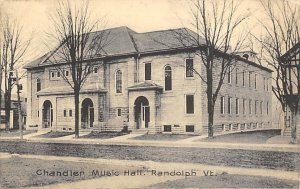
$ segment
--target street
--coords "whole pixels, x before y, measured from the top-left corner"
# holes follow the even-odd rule
[[[293,152],[268,151],[254,150],[228,149],[193,148],[167,147],[140,146],[118,145],[79,144],[55,143],[47,142],[49,143],[43,143],[24,141],[11,141],[1,140],[0,152],[5,152],[21,154],[28,154],[45,155],[64,156],[83,157],[92,158],[130,160],[135,160],[161,162],[195,163],[220,166],[271,169],[287,171],[295,171],[299,170],[299,153]]]

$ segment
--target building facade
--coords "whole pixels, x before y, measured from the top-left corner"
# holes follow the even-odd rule
[[[93,59],[92,73],[88,77],[81,90],[80,99],[80,129],[87,130],[112,131],[121,131],[126,124],[132,130],[147,130],[151,133],[177,133],[200,134],[207,132],[207,127],[206,85],[195,72],[204,73],[200,57],[197,56],[197,47],[193,45],[184,45],[174,36],[174,32],[193,32],[185,28],[144,33],[138,33],[126,27],[119,27],[108,30],[113,39],[105,51],[105,56]],[[245,52],[226,77],[216,104],[215,113],[215,132],[220,132],[247,129],[252,129],[271,126],[271,89],[270,84],[271,70],[255,63],[251,59],[252,54]],[[74,131],[74,98],[71,87],[63,80],[61,73],[70,78],[70,71],[62,64],[61,69],[63,73],[47,61],[49,57],[47,54],[25,66],[28,72],[27,129],[38,129],[49,128],[56,131]]]

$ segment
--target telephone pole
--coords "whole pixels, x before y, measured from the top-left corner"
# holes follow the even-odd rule
[[[23,125],[22,112],[21,108],[20,95],[21,92],[20,91],[22,87],[21,83],[20,85],[19,82],[18,72],[16,69],[16,80],[17,92],[18,108],[18,120],[19,124],[20,136],[21,141],[23,138]]]

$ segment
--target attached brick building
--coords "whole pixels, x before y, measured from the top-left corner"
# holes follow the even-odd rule
[[[188,32],[192,35],[195,33],[185,28],[144,33],[138,33],[126,27],[119,27],[108,30],[113,40],[105,49],[106,55],[94,59],[93,72],[88,77],[81,91],[80,98],[81,113],[80,118],[80,129],[120,131],[124,125],[128,125],[130,130],[147,130],[151,133],[165,132],[172,133],[192,133],[199,134],[207,132],[207,125],[205,85],[193,71],[195,70],[200,73],[204,72],[200,58],[196,54],[197,47],[193,45],[184,45],[175,37],[173,33]],[[216,132],[230,130],[271,126],[271,93],[270,86],[271,70],[255,63],[251,59],[253,54],[245,52],[227,77],[219,95],[215,110],[215,116]],[[64,73],[60,73],[48,60],[50,56],[46,55],[26,65],[28,76],[28,109],[27,114],[28,128],[48,128],[59,131],[74,131],[74,100],[71,89],[61,76],[63,74],[70,76],[70,71],[66,69]]]

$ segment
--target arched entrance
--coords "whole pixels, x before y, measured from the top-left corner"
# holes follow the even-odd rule
[[[143,96],[139,96],[135,101],[134,106],[135,116],[136,128],[139,129],[144,128],[148,128],[148,124],[150,121],[150,111],[149,102],[147,98]]]
[[[53,118],[53,114],[52,103],[48,100],[47,100],[43,103],[42,116],[42,126],[43,128],[47,128],[52,127]]]
[[[87,98],[82,101],[81,115],[81,127],[82,129],[89,128],[93,127],[94,117],[94,109],[92,100],[88,98]]]

